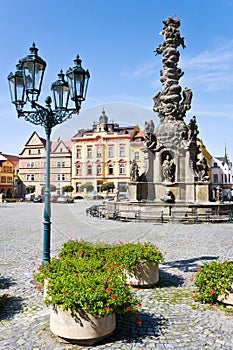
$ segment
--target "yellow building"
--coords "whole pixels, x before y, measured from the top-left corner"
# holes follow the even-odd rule
[[[143,155],[139,149],[143,144],[143,137],[138,126],[122,127],[118,124],[108,120],[104,110],[103,110],[98,122],[93,123],[92,129],[86,130],[79,130],[77,134],[72,137],[72,184],[76,193],[80,193],[83,189],[83,185],[90,184],[94,194],[100,193],[101,184],[110,182],[114,183],[115,189],[119,193],[127,191],[127,186],[130,179],[130,172],[131,162],[136,156],[136,160],[142,169],[142,162],[141,158]]]
[[[0,155],[0,193],[2,193],[7,197],[13,197],[14,195],[14,163],[6,158],[6,157],[2,155],[2,152]]]

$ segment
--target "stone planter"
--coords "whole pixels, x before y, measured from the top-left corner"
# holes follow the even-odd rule
[[[132,286],[148,288],[153,286],[158,283],[159,279],[159,269],[158,265],[154,265],[150,262],[146,264],[139,263],[135,268],[130,271],[124,270],[124,273],[126,277],[126,283]]]
[[[73,314],[69,311],[64,311],[61,307],[55,306],[50,306],[50,328],[52,332],[58,336],[67,340],[70,340],[79,344],[92,345],[96,343],[104,338],[108,336],[113,332],[116,327],[116,319],[115,315],[108,315],[98,318],[91,315],[82,310],[78,311]]]
[[[233,305],[233,286],[232,284],[231,291],[228,295],[224,296],[223,294],[223,296],[219,296],[218,298],[218,302],[219,301],[225,304],[232,305]]]

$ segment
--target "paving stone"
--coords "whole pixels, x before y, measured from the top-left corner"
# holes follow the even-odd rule
[[[11,298],[7,308],[0,314],[0,350],[75,350],[134,349],[183,349],[187,350],[206,349],[216,350],[221,349],[233,349],[233,315],[214,310],[207,310],[203,307],[192,309],[192,286],[190,282],[190,278],[195,270],[202,264],[203,259],[214,259],[217,255],[221,259],[233,258],[232,233],[232,224],[202,224],[194,225],[166,224],[156,225],[152,223],[124,223],[116,221],[101,220],[85,216],[85,209],[93,204],[90,200],[68,205],[52,204],[52,218],[51,255],[56,256],[62,244],[69,239],[84,239],[93,241],[104,240],[111,242],[118,240],[127,241],[151,241],[157,244],[166,259],[160,267],[160,283],[156,288],[134,291],[142,300],[141,318],[143,322],[141,327],[124,320],[119,320],[117,328],[113,335],[104,342],[91,347],[86,347],[62,343],[51,332],[49,328],[49,309],[44,305],[42,296],[37,293],[33,278],[33,272],[41,262],[42,253],[43,223],[43,204],[37,203],[17,203],[7,204],[0,208],[0,230],[1,234],[0,247],[0,282],[2,278],[10,289],[5,289],[1,286],[0,292],[7,292]]]

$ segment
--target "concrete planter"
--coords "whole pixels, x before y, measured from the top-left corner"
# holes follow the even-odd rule
[[[50,311],[50,328],[52,332],[58,336],[67,340],[71,340],[77,342],[78,344],[91,345],[96,343],[104,338],[108,336],[113,332],[116,327],[116,319],[115,315],[108,315],[103,317],[97,318],[89,314],[82,310],[78,311],[71,315],[71,311],[64,311],[61,307],[55,306],[51,306]]]
[[[224,296],[223,294],[223,296],[219,296],[218,298],[218,302],[219,301],[225,304],[232,305],[233,305],[233,284],[231,287],[231,291],[228,295]]]
[[[159,279],[159,269],[158,265],[154,265],[150,262],[146,264],[139,263],[135,268],[130,271],[124,270],[124,273],[126,277],[127,284],[130,284],[131,286],[148,288],[153,286],[158,283]]]

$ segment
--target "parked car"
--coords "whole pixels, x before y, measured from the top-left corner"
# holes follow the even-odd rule
[[[68,196],[66,196],[62,195],[58,197],[57,202],[60,203],[73,203],[74,201],[74,199]]]
[[[50,198],[50,202],[57,202],[58,196],[56,195],[52,195]]]
[[[79,200],[83,200],[84,198],[82,196],[78,195],[79,196],[76,196],[73,198],[74,202],[78,202]]]
[[[43,198],[40,194],[39,196],[36,196],[33,200],[34,203],[42,203],[43,202]]]

